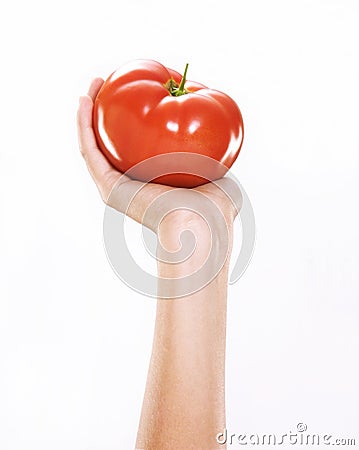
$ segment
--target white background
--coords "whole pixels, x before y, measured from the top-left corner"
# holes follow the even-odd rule
[[[134,58],[152,58],[180,71],[190,62],[188,77],[228,93],[238,102],[245,120],[245,142],[233,170],[251,198],[257,222],[257,241],[254,256],[246,274],[229,290],[227,376],[228,430],[234,433],[284,433],[295,430],[297,422],[307,423],[309,433],[328,433],[338,438],[359,438],[358,228],[359,156],[359,3],[353,0],[150,1],[78,1],[58,3],[35,0],[3,4],[0,16],[1,60],[1,114],[0,343],[0,450],[127,450],[134,446],[152,340],[155,301],[141,296],[123,285],[108,265],[102,242],[102,219],[104,207],[78,153],[75,119],[78,99],[94,76],[106,77],[121,64]]]

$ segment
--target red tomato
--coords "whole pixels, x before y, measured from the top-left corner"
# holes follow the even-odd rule
[[[131,178],[143,181],[150,181],[180,187],[193,187],[222,177],[238,156],[243,140],[243,122],[241,113],[236,103],[224,93],[210,89],[199,83],[186,81],[187,64],[183,78],[179,73],[151,60],[135,60],[122,66],[105,81],[95,101],[94,110],[94,129],[99,146],[111,163],[122,172],[127,172]],[[149,163],[137,164],[156,156]]]

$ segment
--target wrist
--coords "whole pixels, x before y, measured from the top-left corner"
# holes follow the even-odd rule
[[[184,296],[192,294],[206,286],[220,274],[224,281],[228,273],[229,261],[232,248],[232,238],[233,228],[231,222],[225,226],[219,227],[216,222],[206,220],[195,212],[186,210],[177,210],[170,213],[163,219],[158,229],[158,247],[157,251],[158,267],[158,272],[160,279],[159,285],[161,293],[160,297],[182,296],[182,291]]]
[[[159,242],[170,251],[177,251],[181,245],[181,239],[183,242],[183,233],[191,233],[196,239],[200,239],[202,244],[205,246],[210,246],[212,238],[211,234],[212,234],[206,219],[196,212],[191,210],[183,209],[172,211],[163,218],[158,227],[158,234]]]

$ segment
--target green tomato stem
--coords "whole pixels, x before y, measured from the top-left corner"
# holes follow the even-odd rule
[[[171,96],[180,96],[188,93],[188,92],[185,88],[185,87],[187,72],[189,64],[187,62],[182,79],[180,85],[172,78],[167,82],[165,86],[168,90]]]
[[[180,85],[176,94],[176,96],[179,96],[187,93],[184,87],[185,86],[187,73],[188,68],[189,64],[187,63],[185,67],[184,74],[183,73],[182,79]]]

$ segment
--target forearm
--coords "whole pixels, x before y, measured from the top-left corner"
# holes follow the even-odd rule
[[[223,263],[218,268],[218,258],[210,257],[207,274],[209,279],[218,271],[214,279],[201,289],[182,298],[172,299],[159,298],[158,302],[153,347],[136,447],[137,449],[176,450],[210,450],[220,448],[215,439],[216,434],[225,427],[225,352],[226,330],[226,305],[229,256],[229,251]],[[202,225],[197,222],[186,227],[197,234],[196,249],[193,255],[181,264],[169,264],[162,262],[158,263],[159,281],[159,292],[173,290],[173,296],[184,287],[182,283],[188,283],[188,275],[202,266],[209,252],[221,237],[216,232],[210,237]],[[172,228],[165,233],[163,245],[175,251],[176,243],[176,227]],[[162,278],[171,278],[173,282],[170,288],[161,286]],[[229,250],[231,245],[231,236],[229,236]],[[174,280],[179,277],[183,279]]]

